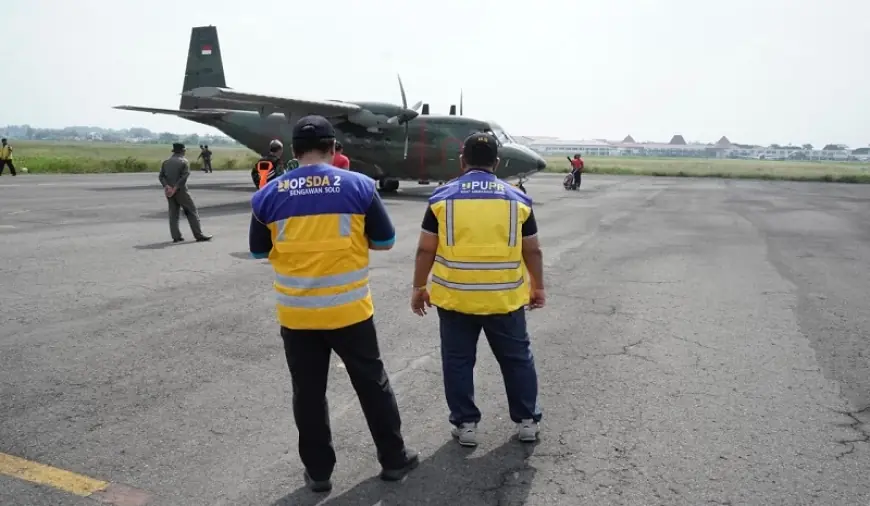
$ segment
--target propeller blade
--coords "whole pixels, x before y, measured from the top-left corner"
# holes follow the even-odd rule
[[[403,108],[407,109],[407,100],[405,91],[400,75],[397,74],[402,100],[402,102]]]
[[[410,109],[416,111],[423,105],[423,103],[422,101],[419,101]]]
[[[409,148],[409,124],[405,122],[405,133],[404,154],[404,159],[407,159]]]
[[[459,115],[462,116],[463,114],[463,92],[461,89],[460,96]]]

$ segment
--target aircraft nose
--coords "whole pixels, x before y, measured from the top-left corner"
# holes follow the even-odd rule
[[[546,161],[542,158],[539,158],[537,162],[537,167],[538,171],[544,170],[545,169],[547,165]]]

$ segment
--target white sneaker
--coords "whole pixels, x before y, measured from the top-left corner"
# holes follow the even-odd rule
[[[518,424],[517,425],[517,429],[518,439],[522,442],[533,442],[537,441],[540,431],[539,424],[531,419],[527,419]]]
[[[460,445],[468,447],[473,447],[477,446],[476,430],[477,426],[477,423],[464,423],[457,427],[452,428],[452,436],[458,439]]]

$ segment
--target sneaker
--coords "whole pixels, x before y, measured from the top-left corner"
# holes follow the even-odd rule
[[[540,432],[539,424],[530,418],[517,424],[518,439],[522,442],[536,442]]]
[[[407,447],[404,452],[405,463],[401,467],[394,469],[383,468],[379,478],[385,481],[400,481],[409,473],[419,465],[419,456],[417,452]]]
[[[474,423],[464,423],[459,426],[454,427],[452,430],[452,436],[458,439],[460,445],[468,447],[473,447],[477,446],[476,429],[478,424]]]
[[[323,480],[317,481],[312,479],[306,470],[304,474],[304,481],[311,491],[316,492],[328,492],[332,490],[332,483],[330,479]]]

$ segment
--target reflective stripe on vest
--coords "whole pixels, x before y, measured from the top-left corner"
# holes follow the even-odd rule
[[[365,299],[370,294],[370,289],[367,284],[365,287],[361,287],[341,294],[320,296],[291,296],[280,293],[277,294],[277,300],[280,305],[291,307],[299,307],[309,309],[328,308],[338,306]]]
[[[496,291],[516,289],[522,286],[524,282],[524,278],[521,276],[519,280],[513,282],[501,283],[460,283],[450,282],[433,275],[431,281],[447,288],[464,291]]]
[[[291,276],[276,274],[276,287],[309,290],[325,288],[333,288],[363,281],[368,278],[369,268],[364,268],[341,274],[312,277]],[[333,307],[361,300],[369,296],[370,292],[369,286],[367,285],[340,294],[308,296],[293,296],[278,292],[277,297],[278,303],[284,306],[311,309]],[[342,213],[339,217],[339,225],[338,229],[339,237],[349,238],[352,230],[352,215]],[[278,233],[275,241],[286,241],[287,219],[277,222]]]

